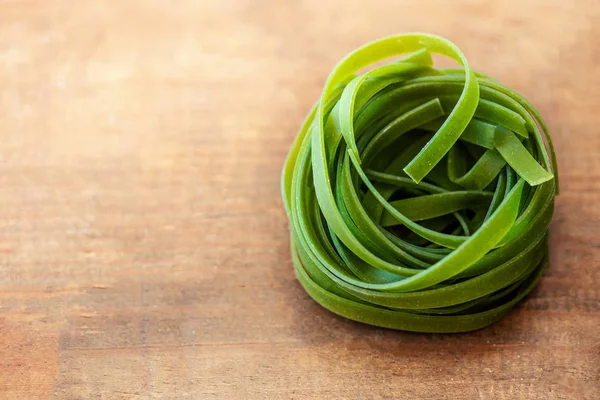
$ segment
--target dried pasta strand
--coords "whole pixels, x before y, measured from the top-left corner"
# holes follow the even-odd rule
[[[348,54],[332,71],[317,102],[306,119],[291,148],[282,172],[282,195],[290,224],[292,260],[300,283],[314,300],[333,312],[353,320],[382,327],[421,332],[459,332],[480,329],[498,320],[535,287],[548,263],[548,231],[558,187],[556,158],[546,126],[533,106],[514,91],[473,70],[460,50],[452,42],[432,34],[408,33],[376,40]],[[433,52],[451,58],[462,66],[457,69],[435,69],[432,64]],[[400,55],[404,57],[373,68],[361,75],[357,72],[374,64]]]

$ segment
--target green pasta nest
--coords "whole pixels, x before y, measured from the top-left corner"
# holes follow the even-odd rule
[[[498,320],[535,287],[548,263],[548,231],[558,186],[556,160],[546,126],[533,106],[519,94],[485,75],[472,71],[460,50],[448,40],[434,35],[410,33],[376,40],[350,53],[333,70],[315,107],[311,111],[294,142],[283,170],[282,193],[290,223],[292,258],[299,281],[312,298],[326,308],[349,319],[383,327],[420,332],[460,332],[482,328]],[[463,66],[458,69],[433,69],[431,53],[443,54]],[[401,55],[405,57],[357,74],[372,64]]]

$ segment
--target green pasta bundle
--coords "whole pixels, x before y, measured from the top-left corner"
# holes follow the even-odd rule
[[[460,332],[478,329],[497,321],[534,288],[548,263],[548,231],[558,187],[556,158],[546,126],[533,106],[520,95],[489,77],[471,70],[462,52],[450,41],[432,34],[410,33],[380,39],[351,52],[336,66],[327,80],[320,98],[308,116],[292,146],[282,173],[282,194],[290,224],[292,257],[298,280],[313,299],[331,311],[352,320],[383,327],[417,332]],[[431,56],[434,52],[457,61],[463,68],[435,69]],[[382,66],[380,61],[393,59]]]

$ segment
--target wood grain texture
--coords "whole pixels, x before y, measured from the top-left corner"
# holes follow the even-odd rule
[[[596,1],[513,0],[507,1],[351,0],[182,0],[169,2],[157,0],[7,0],[0,4],[0,399],[600,399],[600,73],[600,4]],[[412,334],[373,328],[336,317],[313,302],[295,280],[289,254],[288,228],[279,193],[279,172],[292,139],[335,63],[354,47],[384,35],[415,30],[439,33],[458,43],[474,66],[520,91],[538,107],[550,126],[558,151],[562,183],[551,234],[551,265],[537,290],[507,318],[485,330],[459,335]]]

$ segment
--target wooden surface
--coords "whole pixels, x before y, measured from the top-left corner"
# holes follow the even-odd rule
[[[0,399],[600,399],[600,57],[600,2],[594,1],[460,1],[130,0],[7,0],[0,3]],[[474,66],[526,94],[548,120],[558,151],[562,183],[551,234],[551,266],[537,290],[503,321],[478,332],[456,335],[412,334],[373,328],[337,317],[312,302],[294,278],[288,247],[288,230],[279,191],[279,172],[290,143],[334,64],[352,48],[381,36],[415,29],[439,33],[458,43]]]

